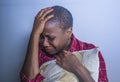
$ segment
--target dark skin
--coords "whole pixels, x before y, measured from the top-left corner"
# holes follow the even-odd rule
[[[64,30],[60,28],[60,23],[58,21],[54,22],[48,20],[55,16],[53,15],[47,16],[45,19],[45,16],[49,13],[53,11],[53,9],[51,8],[46,8],[42,10],[41,10],[36,17],[33,28],[30,39],[28,47],[28,49],[24,65],[23,66],[22,70],[26,76],[30,79],[32,79],[36,77],[39,72],[38,54],[39,46],[39,41],[43,44],[42,46],[47,54],[51,56],[55,55],[56,59],[57,59],[56,63],[60,66],[66,70],[75,74],[79,79],[79,81],[86,82],[94,82],[94,81],[87,70],[84,67],[78,60],[71,52],[67,51],[69,48],[71,41],[72,30],[71,27],[69,29],[65,30]],[[38,38],[41,37],[40,39]]]
[[[67,49],[70,43],[71,42],[69,38],[70,38],[71,34],[71,30],[66,32],[67,31],[62,31],[64,30],[60,28],[60,26],[59,22],[54,22],[48,21],[45,25],[44,29],[41,36],[43,37],[41,39],[43,40],[40,40],[43,45],[42,45],[47,55],[48,54],[50,55],[48,56],[58,55],[59,53],[57,52],[61,52],[65,49]]]

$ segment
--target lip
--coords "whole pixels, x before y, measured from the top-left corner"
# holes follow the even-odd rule
[[[46,53],[47,52],[49,52],[53,49],[49,48],[45,48]]]

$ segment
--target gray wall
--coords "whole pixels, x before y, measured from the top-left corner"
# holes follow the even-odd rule
[[[119,76],[120,72],[119,70],[120,68],[119,62],[120,62],[119,58],[120,56],[119,52],[120,50],[120,22],[120,0],[0,0],[0,82],[19,82],[19,72],[23,63],[26,51],[29,38],[33,23],[34,18],[37,13],[40,9],[48,6],[57,5],[61,5],[69,9],[73,15],[74,19],[74,27],[73,31],[74,33],[80,40],[95,44],[100,47],[102,53],[106,62],[108,75],[109,79],[110,82],[119,82],[120,80]]]

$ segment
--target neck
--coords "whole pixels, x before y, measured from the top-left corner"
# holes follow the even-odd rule
[[[71,42],[71,38],[70,38],[67,43],[67,44],[64,49],[65,50],[69,50],[72,40]]]

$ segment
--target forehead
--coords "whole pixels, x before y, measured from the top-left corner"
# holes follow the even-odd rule
[[[60,27],[60,23],[58,22],[54,22],[48,21],[45,25],[44,29],[42,34],[45,35],[57,35],[62,33],[62,29]]]

